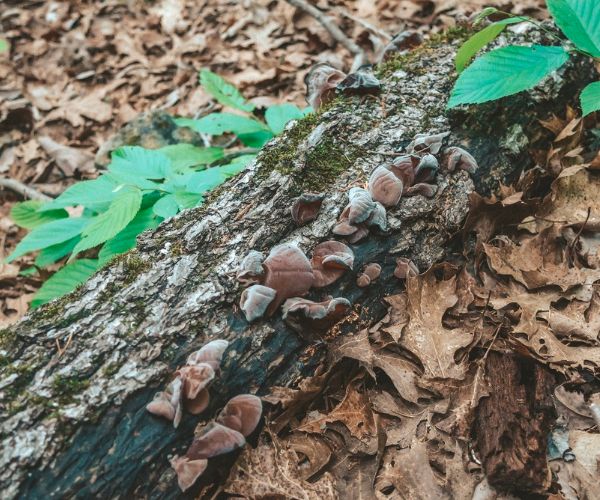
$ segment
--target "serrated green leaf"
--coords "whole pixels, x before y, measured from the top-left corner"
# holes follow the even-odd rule
[[[140,189],[132,187],[124,187],[117,192],[117,195],[109,207],[108,210],[93,218],[83,231],[81,240],[74,249],[71,258],[83,251],[94,247],[103,243],[116,235],[126,227],[131,222],[138,212],[141,206],[142,194]]]
[[[568,53],[561,47],[533,45],[529,47],[515,46],[502,47],[487,53],[478,58],[461,73],[454,87],[447,108],[452,108],[461,104],[480,103],[511,95],[532,88],[550,73],[564,64],[568,58]]]
[[[68,213],[64,209],[50,210],[43,212],[37,211],[43,206],[45,202],[34,200],[29,200],[23,202],[17,203],[13,206],[10,212],[11,219],[19,226],[27,229],[31,229],[51,221],[66,218],[68,217]]]
[[[514,18],[508,18],[491,24],[473,35],[461,46],[456,55],[455,64],[457,72],[462,72],[477,52],[493,40],[504,30],[507,25],[522,22],[528,19],[520,16]]]
[[[223,149],[218,147],[198,147],[193,144],[182,143],[163,147],[157,150],[169,157],[171,161],[172,170],[176,172],[181,172],[191,167],[210,164],[217,160],[221,159],[224,155]]]
[[[200,83],[204,89],[216,99],[219,103],[242,111],[249,112],[253,111],[255,106],[247,101],[241,94],[235,86],[228,82],[218,75],[206,69],[200,70],[199,79]]]
[[[270,140],[275,136],[271,131],[260,131],[250,134],[239,134],[238,137],[241,142],[248,147],[260,149]]]
[[[77,236],[64,242],[42,249],[36,258],[35,265],[39,267],[45,267],[54,263],[71,253],[80,240],[80,236]]]
[[[10,47],[10,46],[7,40],[3,38],[0,38],[0,53],[8,52]]]
[[[66,241],[76,236],[82,232],[86,225],[90,223],[90,218],[82,217],[72,218],[62,219],[50,222],[36,228],[29,233],[17,246],[11,255],[6,258],[6,262],[10,262],[19,257],[27,253],[49,247]]]
[[[191,174],[188,179],[185,191],[196,194],[202,194],[213,189],[223,183],[228,178],[219,167],[213,167],[202,171]]]
[[[580,97],[583,115],[584,116],[596,111],[600,111],[600,81],[588,84],[583,90]]]
[[[161,190],[162,184],[149,180],[137,175],[121,170],[116,171],[109,171],[102,176],[106,178],[117,185],[116,190],[119,186],[134,187],[148,191]]]
[[[42,212],[72,206],[82,205],[94,211],[98,211],[105,210],[115,197],[114,191],[119,184],[112,181],[104,175],[97,179],[93,180],[79,182],[69,187],[57,198],[48,203],[44,204],[38,211]]]
[[[174,120],[178,126],[188,127],[199,133],[204,133],[212,135],[220,135],[227,132],[231,132],[237,135],[254,133],[261,131],[269,131],[266,125],[254,119],[230,113],[212,113],[202,118],[197,120],[185,118],[178,118]]]
[[[108,170],[112,172],[125,173],[146,179],[161,179],[165,178],[171,166],[171,162],[168,156],[158,150],[147,149],[137,146],[124,146],[114,151],[112,155]]]
[[[174,194],[167,194],[155,203],[152,209],[155,214],[167,220],[177,214],[179,210],[179,206],[175,198]]]
[[[590,54],[595,57],[600,57],[600,2],[597,0],[547,0],[547,6],[556,23],[567,37],[580,49]]]
[[[174,196],[181,210],[195,207],[201,204],[203,200],[202,195],[194,193],[184,192],[178,192],[174,194]]]
[[[72,291],[94,274],[98,267],[98,261],[94,259],[80,259],[66,265],[45,281],[34,297],[31,303],[31,307],[35,308],[52,300],[60,297]]]
[[[115,256],[123,253],[135,247],[137,242],[137,237],[143,232],[147,230],[156,228],[160,223],[162,219],[154,214],[152,208],[148,208],[140,211],[132,221],[120,232],[114,237],[107,241],[100,250],[98,257],[100,265],[103,265]]]
[[[295,119],[299,119],[303,117],[303,113],[297,106],[287,103],[274,105],[268,108],[265,113],[265,119],[272,132],[276,135],[280,134],[284,129],[288,122]]]

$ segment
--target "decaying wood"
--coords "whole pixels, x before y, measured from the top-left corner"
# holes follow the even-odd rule
[[[347,201],[348,187],[364,184],[372,170],[406,148],[416,133],[451,131],[447,144],[460,145],[473,153],[481,168],[473,179],[464,171],[440,174],[435,198],[403,197],[399,206],[388,210],[389,233],[372,235],[353,248],[356,256],[354,269],[333,285],[309,297],[317,300],[326,294],[345,297],[355,306],[355,323],[366,324],[381,317],[386,309],[380,297],[399,291],[403,284],[393,276],[396,256],[410,257],[422,271],[451,252],[450,241],[466,217],[470,192],[488,193],[532,164],[527,148],[543,137],[536,118],[560,110],[572,95],[566,85],[569,77],[562,73],[535,92],[464,112],[446,113],[445,105],[453,80],[453,58],[458,42],[444,42],[423,48],[384,70],[381,97],[342,99],[316,118],[307,118],[267,145],[251,167],[217,192],[203,207],[182,213],[139,239],[138,249],[117,259],[70,296],[44,306],[1,334],[2,374],[0,378],[1,402],[0,488],[3,498],[94,497],[176,497],[180,494],[167,458],[186,449],[198,421],[211,418],[227,399],[242,392],[265,394],[272,385],[289,386],[313,371],[322,360],[324,348],[308,344],[282,323],[280,315],[248,325],[237,306],[241,289],[235,278],[236,268],[250,249],[265,251],[282,242],[296,241],[308,254],[318,242],[332,238],[331,229]],[[222,374],[211,390],[212,403],[201,417],[186,415],[176,430],[166,421],[153,417],[144,407],[191,351],[213,338],[226,338],[231,344],[224,357]],[[289,215],[293,198],[308,190],[327,194],[317,219],[298,229]],[[370,261],[382,265],[381,277],[368,288],[356,287],[356,275]]]
[[[556,417],[552,396],[556,380],[548,369],[528,359],[518,359],[515,355],[491,352],[487,360],[486,373],[490,383],[490,395],[479,403],[476,421],[474,425],[474,433],[485,472],[489,483],[500,491],[506,491],[522,495],[540,493],[546,490],[550,480],[546,459],[548,431]]]

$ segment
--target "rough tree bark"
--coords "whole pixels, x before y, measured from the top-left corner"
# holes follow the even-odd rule
[[[453,56],[460,41],[448,36],[382,67],[384,89],[380,98],[345,98],[318,116],[305,119],[271,142],[248,170],[217,191],[202,208],[186,211],[140,238],[138,248],[113,262],[70,296],[46,305],[1,334],[1,417],[0,486],[3,498],[93,497],[112,498],[150,497],[173,498],[180,495],[167,456],[184,451],[200,418],[186,415],[177,431],[170,424],[147,413],[145,406],[187,354],[210,339],[224,338],[232,342],[224,357],[222,377],[211,387],[212,404],[202,417],[209,418],[233,395],[243,392],[266,394],[272,385],[289,386],[313,370],[323,358],[324,348],[310,345],[282,323],[280,315],[248,325],[237,306],[241,289],[235,279],[235,268],[250,249],[266,251],[280,242],[295,241],[309,254],[317,242],[332,238],[331,228],[347,201],[346,190],[353,184],[365,182],[371,170],[405,148],[416,133],[452,131],[447,143],[466,147],[477,159],[481,168],[474,179],[462,171],[438,176],[439,193],[431,200],[420,196],[403,199],[398,207],[388,210],[389,234],[372,235],[355,247],[355,270],[324,291],[351,300],[357,313],[355,321],[363,325],[384,315],[383,295],[398,291],[402,285],[392,274],[397,256],[411,257],[422,270],[450,254],[452,235],[459,230],[467,212],[470,192],[488,193],[533,163],[527,152],[532,143],[545,139],[536,119],[562,110],[574,93],[569,82],[580,69],[571,67],[545,83],[540,90],[465,111],[447,113],[444,107],[454,79]],[[294,197],[307,190],[323,192],[327,195],[317,220],[298,229],[288,212]],[[376,284],[365,289],[355,287],[356,273],[368,262],[380,262],[384,271]]]

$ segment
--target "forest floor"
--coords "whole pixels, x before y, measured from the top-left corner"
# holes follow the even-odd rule
[[[165,0],[158,2],[111,0],[99,2],[31,1],[7,2],[0,17],[0,32],[10,43],[10,52],[0,54],[0,176],[17,180],[44,195],[55,197],[77,180],[95,178],[106,159],[100,147],[126,123],[147,110],[163,110],[176,116],[197,117],[212,111],[216,104],[198,84],[198,70],[207,67],[232,82],[259,108],[281,101],[304,105],[304,76],[315,62],[327,62],[348,70],[354,58],[312,17],[283,1],[261,0]],[[415,29],[427,36],[452,26],[488,5],[536,17],[544,17],[543,0],[517,2],[473,0],[320,0],[315,4],[337,20],[344,33],[372,56],[395,34],[406,29]],[[25,313],[36,290],[58,265],[24,276],[19,274],[33,266],[33,257],[26,256],[11,264],[0,264],[0,325],[12,324]],[[10,208],[23,196],[0,186],[0,258],[7,257],[26,233],[9,218]]]

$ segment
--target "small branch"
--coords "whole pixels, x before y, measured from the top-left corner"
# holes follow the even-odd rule
[[[367,61],[365,52],[353,41],[349,38],[339,29],[334,20],[318,9],[310,4],[305,0],[285,0],[290,4],[303,10],[314,18],[330,33],[332,37],[346,48],[350,52],[355,56],[351,71],[355,70]]]
[[[343,8],[338,8],[337,11],[342,15],[362,26],[373,34],[388,42],[392,40],[392,36],[376,26],[362,19],[355,16]]]
[[[46,201],[50,201],[52,198],[14,179],[0,177],[0,187],[4,187],[25,197],[33,200]]]

